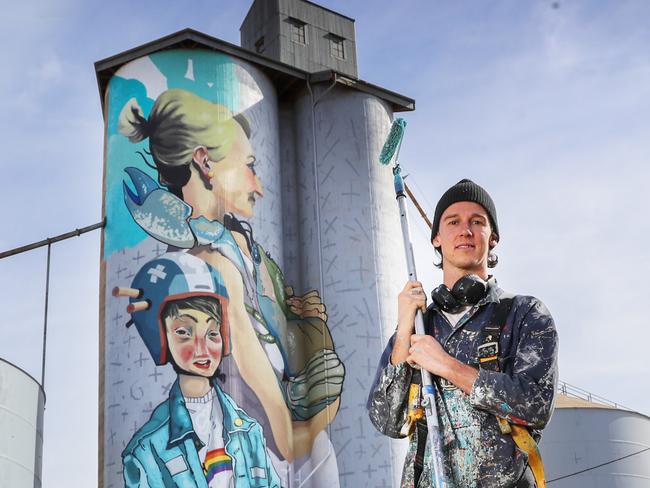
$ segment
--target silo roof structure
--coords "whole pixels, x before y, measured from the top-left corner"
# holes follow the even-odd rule
[[[270,58],[190,28],[187,28],[142,45],[96,62],[95,67],[99,91],[102,102],[102,109],[104,110],[104,97],[109,80],[120,67],[131,61],[155,52],[174,49],[206,49],[228,54],[252,63],[263,71],[272,81],[276,87],[280,99],[287,97],[298,88],[303,88],[306,82],[314,83],[331,82],[380,98],[389,104],[393,112],[415,111],[415,100],[408,97],[360,79],[331,70],[324,70],[316,72],[309,72]]]

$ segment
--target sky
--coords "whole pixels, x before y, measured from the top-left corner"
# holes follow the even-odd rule
[[[646,358],[650,334],[644,304],[650,295],[649,262],[650,221],[645,213],[650,162],[650,34],[650,3],[645,1],[453,1],[405,0],[401,2],[324,0],[320,4],[356,19],[357,52],[360,78],[416,99],[416,111],[401,115],[409,121],[400,159],[416,194],[430,213],[442,192],[465,176],[486,187],[496,202],[501,238],[497,251],[500,261],[494,273],[504,290],[540,297],[552,312],[560,335],[560,372],[562,380],[643,413],[650,414],[650,366]],[[239,26],[249,7],[249,0],[102,2],[73,0],[2,2],[0,24],[2,75],[0,79],[0,224],[0,250],[6,250],[101,221],[103,122],[93,62],[187,27],[239,44]],[[51,487],[96,485],[99,259],[99,231],[53,245],[49,303],[43,477]],[[46,251],[42,249],[0,261],[0,355],[40,379]],[[440,282],[425,224],[412,212],[411,222],[419,275],[428,290]]]

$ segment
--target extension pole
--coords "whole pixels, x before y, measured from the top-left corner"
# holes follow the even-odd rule
[[[439,422],[435,402],[435,392],[431,374],[425,369],[421,368],[423,404],[426,416],[428,432],[428,438],[431,448],[433,470],[432,468],[433,486],[437,488],[446,488],[447,484],[444,477],[443,461],[443,455]],[[404,185],[400,166],[396,165],[393,170],[395,190],[400,212],[400,219],[407,264],[407,268],[410,281],[417,281],[416,269],[409,228]],[[424,323],[422,311],[418,309],[415,318],[415,332],[419,335],[425,335]]]

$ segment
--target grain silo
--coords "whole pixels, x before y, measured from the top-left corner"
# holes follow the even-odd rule
[[[550,486],[560,488],[647,488],[650,484],[650,417],[628,409],[569,385],[562,384],[552,419],[544,432],[540,446],[546,469],[546,477]]]
[[[41,385],[30,375],[20,368],[7,361],[0,359],[0,433],[0,486],[16,488],[39,488],[41,484],[42,453],[43,435],[43,419],[45,395]]]
[[[105,119],[104,213],[107,221],[102,240],[100,383],[100,486],[182,484],[204,486],[205,480],[229,471],[263,484],[270,478],[287,487],[380,485],[394,477],[390,440],[375,433],[365,413],[366,392],[387,335],[394,329],[395,296],[406,275],[402,246],[391,172],[376,162],[395,112],[413,110],[415,101],[357,78],[354,20],[305,0],[255,0],[242,25],[242,48],[188,29],[95,63]],[[199,341],[200,359],[184,364],[179,346],[204,319],[209,334]],[[222,419],[221,437],[201,428],[197,413],[207,401],[214,407],[205,417]],[[227,449],[246,437],[247,448]]]

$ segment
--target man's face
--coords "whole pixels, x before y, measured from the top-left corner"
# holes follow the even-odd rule
[[[200,311],[191,309],[180,309],[177,317],[165,317],[165,323],[168,343],[171,354],[175,362],[180,369],[206,377],[212,377],[221,361],[223,344],[219,325],[213,317]]]
[[[442,214],[438,232],[432,242],[435,247],[440,247],[443,255],[443,269],[448,270],[452,267],[462,271],[466,274],[472,273],[481,276],[487,275],[487,260],[491,241],[493,248],[496,244],[496,238],[492,233],[487,213],[483,207],[477,203],[464,201],[455,203],[448,207]]]

